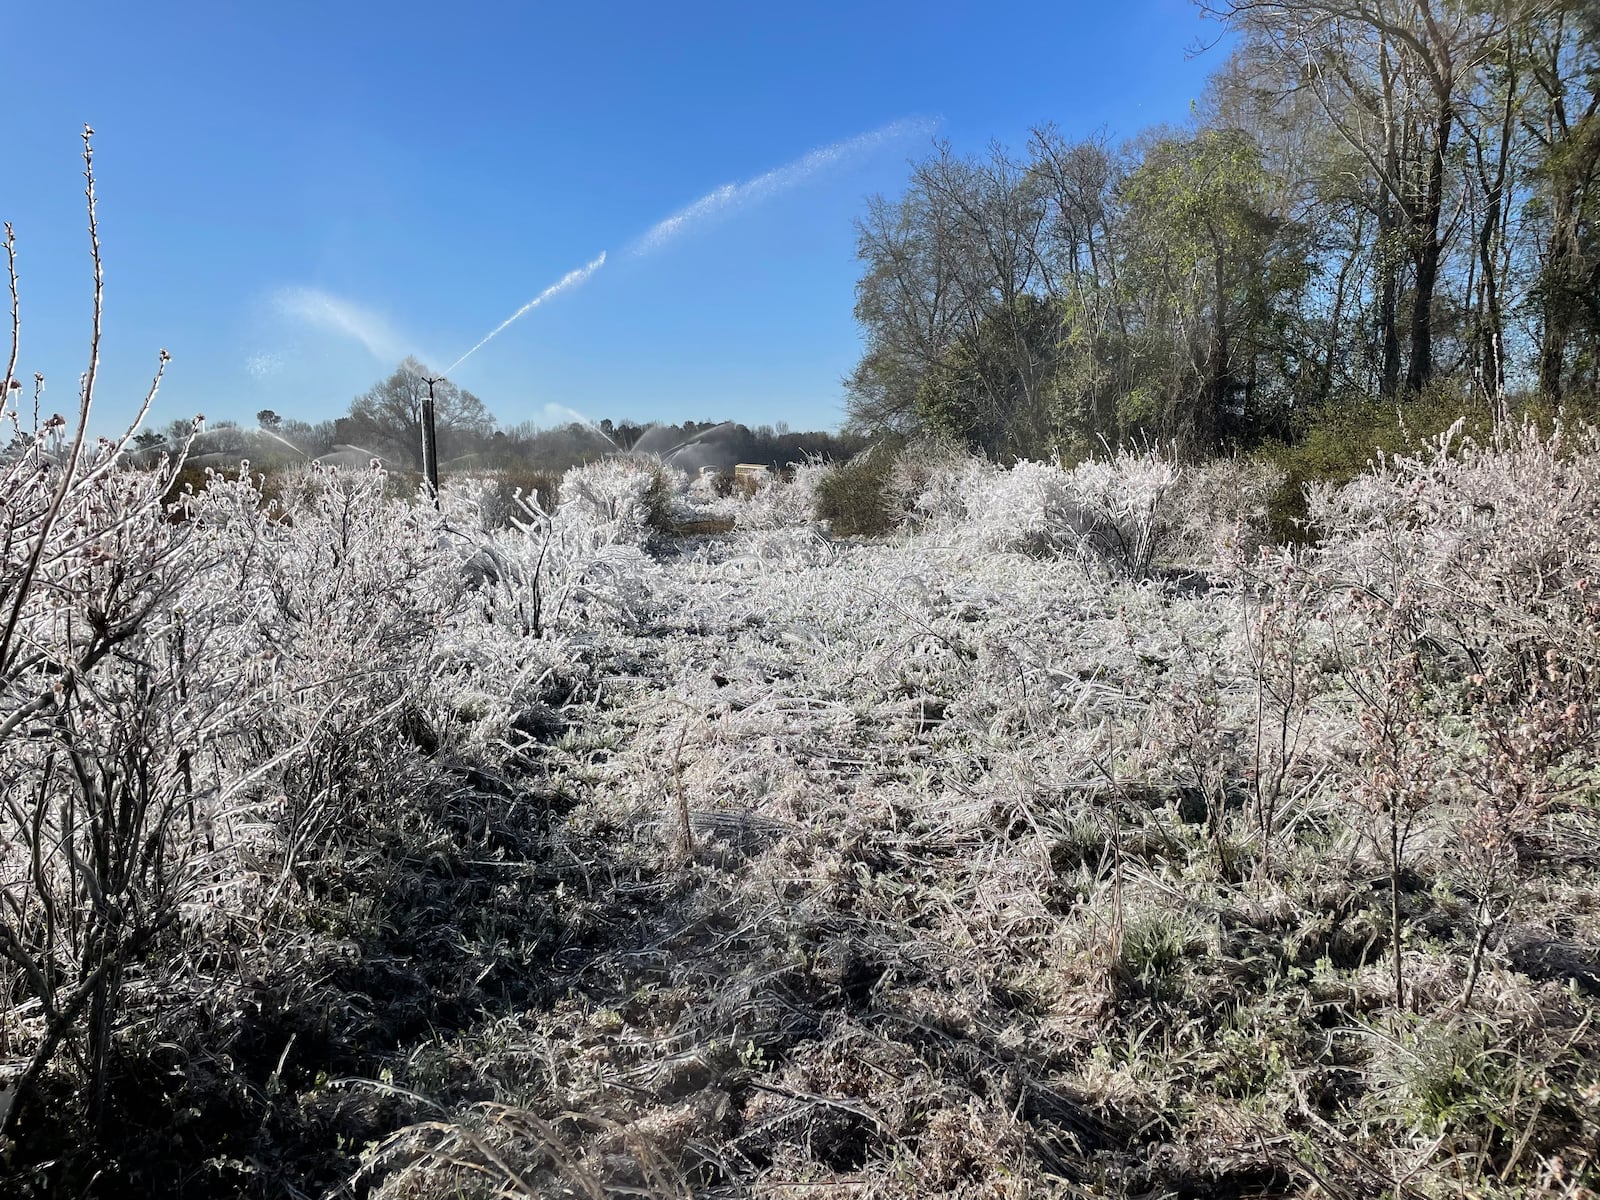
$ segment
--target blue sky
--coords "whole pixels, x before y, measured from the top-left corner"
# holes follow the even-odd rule
[[[94,125],[107,291],[99,423],[130,413],[164,346],[173,356],[155,420],[201,413],[251,422],[259,408],[310,421],[335,416],[409,352],[442,368],[531,299],[605,253],[605,263],[524,315],[463,363],[452,378],[481,397],[503,424],[550,418],[557,406],[628,420],[728,419],[833,428],[843,419],[841,382],[861,350],[851,311],[856,270],[852,224],[870,193],[894,194],[937,135],[970,152],[996,139],[1020,148],[1031,125],[1052,120],[1066,135],[1130,136],[1149,124],[1184,121],[1220,51],[1186,60],[1185,49],[1217,34],[1186,0],[1068,3],[563,4],[260,1],[120,4],[58,1],[14,6],[2,28],[7,81],[6,164],[0,216],[16,227],[23,298],[23,376],[45,372],[49,408],[70,408],[87,349],[90,288],[78,156],[81,123]]]

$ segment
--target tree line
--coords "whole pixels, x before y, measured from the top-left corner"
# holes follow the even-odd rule
[[[642,424],[608,418],[588,424],[577,420],[553,427],[526,422],[502,428],[480,398],[447,379],[433,380],[439,458],[446,471],[525,471],[555,473],[620,452],[654,453],[692,472],[706,465],[724,469],[742,461],[778,468],[811,458],[846,460],[868,443],[862,434],[792,430],[785,424],[748,426],[738,422],[693,421]],[[345,416],[314,422],[285,418],[272,409],[260,410],[253,430],[231,421],[213,423],[191,450],[205,465],[249,459],[257,465],[323,457],[342,450],[365,453],[405,472],[422,470],[422,403],[429,391],[427,367],[409,358],[394,373],[354,398]],[[134,439],[140,449],[153,451],[186,443],[192,432],[191,422],[178,419],[163,430],[144,431]]]
[[[1396,402],[1443,391],[1495,411],[1518,393],[1557,402],[1597,390],[1600,359],[1600,6],[1578,0],[1198,0],[1238,37],[1185,129],[1151,128],[1118,147],[1103,135],[1071,142],[1049,124],[1034,129],[1022,153],[997,144],[981,155],[958,154],[946,143],[914,165],[903,195],[873,198],[858,223],[859,280],[855,310],[867,348],[846,383],[850,429],[950,435],[1000,458],[1082,452],[1104,442],[1151,436],[1196,453],[1288,439],[1328,407],[1375,398]]]

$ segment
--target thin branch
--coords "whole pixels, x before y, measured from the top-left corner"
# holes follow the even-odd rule
[[[0,389],[0,408],[9,402],[11,390],[21,388],[14,376],[20,353],[20,307],[16,263],[14,231],[11,224],[7,221],[4,226],[4,244],[7,260],[7,269],[11,302],[11,338],[9,355],[2,389]]]
[[[86,188],[91,252],[95,280],[93,304],[90,361],[81,386],[78,418],[71,448],[51,502],[40,525],[28,562],[17,585],[16,596],[4,629],[0,634],[0,672],[13,654],[12,643],[50,533],[71,490],[87,432],[98,362],[103,310],[103,271],[98,234],[92,156],[92,128],[85,124],[83,135]]]

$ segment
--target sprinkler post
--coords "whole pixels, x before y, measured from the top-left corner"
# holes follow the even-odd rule
[[[439,475],[437,451],[435,393],[435,385],[443,379],[436,377],[428,377],[423,380],[428,385],[428,396],[422,401],[421,424],[422,453],[424,478],[435,507],[439,507]]]

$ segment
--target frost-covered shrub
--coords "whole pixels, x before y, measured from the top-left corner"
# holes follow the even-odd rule
[[[1504,700],[1532,701],[1552,695],[1556,686],[1586,691],[1586,679],[1600,679],[1600,607],[1593,594],[1600,585],[1600,437],[1594,430],[1560,430],[1545,438],[1531,425],[1487,446],[1451,433],[1438,438],[1423,454],[1385,458],[1363,477],[1341,488],[1311,487],[1309,505],[1322,539],[1318,562],[1327,576],[1392,610],[1405,607],[1419,634],[1427,635],[1482,687]]]
[[[1136,577],[1148,571],[1160,551],[1163,528],[1169,521],[1169,497],[1181,475],[1175,464],[1155,449],[1120,450],[1110,459],[1089,459],[1072,469],[1069,484],[1083,523],[1082,551],[1088,550],[1105,563]]]
[[[1180,476],[1177,468],[1154,451],[1123,451],[1108,460],[1088,460],[1068,470],[1058,464],[1022,461],[1007,469],[976,459],[963,464],[956,462],[929,474],[925,489],[913,505],[929,527],[943,526],[988,548],[1033,554],[1068,554],[1133,577],[1146,573],[1156,558],[1168,513],[1168,496]]]
[[[12,336],[0,382],[0,770],[0,1014],[7,1051],[0,1073],[0,1131],[10,1172],[19,1127],[32,1137],[53,1123],[79,1137],[106,1102],[114,1059],[130,1024],[130,995],[160,996],[182,970],[172,965],[179,927],[217,872],[216,822],[240,803],[240,764],[248,759],[249,711],[263,674],[258,664],[238,663],[228,622],[186,603],[187,583],[197,569],[191,528],[168,519],[162,501],[182,468],[183,452],[145,471],[126,463],[134,432],[149,410],[167,362],[166,352],[131,426],[116,440],[90,436],[102,318],[91,130],[84,129],[84,150],[95,286],[90,367],[81,378],[75,420],[42,415],[43,376],[37,376],[30,420],[22,413],[14,239],[7,224],[3,244],[13,308]],[[56,1069],[67,1073],[47,1105],[38,1103],[45,1076]],[[48,1187],[29,1164],[30,1186]]]
[[[964,513],[964,499],[968,478],[972,471],[987,464],[960,443],[935,439],[917,439],[896,453],[884,485],[884,503],[891,512],[902,515],[901,519],[910,527],[920,529],[946,522]]]
[[[617,544],[644,545],[653,534],[668,529],[672,499],[688,490],[688,477],[680,470],[648,458],[618,456],[568,470],[562,478],[555,520],[560,533],[584,536],[596,544]]]
[[[0,416],[12,436],[0,464],[0,696],[0,1010],[7,1014],[8,1058],[0,1131],[28,1108],[44,1073],[67,1050],[87,1103],[103,1095],[114,1037],[125,1027],[125,981],[161,948],[212,872],[209,825],[238,802],[235,772],[259,676],[233,662],[227,625],[208,612],[187,610],[182,598],[193,561],[189,529],[166,520],[160,503],[177,466],[137,472],[119,463],[126,444],[87,438],[90,394],[87,387],[75,428],[57,416],[29,429],[9,402]],[[0,381],[0,396],[16,399],[8,378]]]
[[[962,532],[988,549],[1040,554],[1073,550],[1079,542],[1078,517],[1067,474],[1059,465],[1024,460],[1008,468],[978,463],[966,473]]]
[[[628,539],[615,522],[602,524],[548,514],[526,496],[507,527],[454,538],[459,569],[489,623],[519,638],[579,629],[636,628],[651,610],[648,582],[657,567],[639,542]],[[638,526],[629,527],[637,538]]]
[[[735,516],[736,527],[741,530],[770,530],[810,527],[819,517],[817,510],[819,490],[835,468],[818,461],[792,465],[789,478],[771,475],[762,481],[748,497],[737,501]]]
[[[1547,438],[1530,425],[1486,446],[1447,432],[1417,455],[1384,457],[1364,475],[1343,487],[1312,485],[1307,502],[1320,535],[1321,559],[1340,574],[1370,585],[1407,574],[1438,582],[1449,576],[1478,582],[1458,603],[1493,593],[1495,609],[1544,609],[1553,596],[1585,579],[1600,554],[1600,531],[1595,524],[1600,436],[1593,429],[1557,430]]]
[[[349,472],[315,466],[281,505],[264,503],[258,481],[246,475],[215,481],[185,504],[197,556],[214,566],[189,581],[187,604],[229,621],[240,661],[270,664],[270,694],[262,697],[257,733],[269,754],[286,756],[274,773],[284,798],[278,820],[291,861],[332,831],[369,818],[406,798],[416,744],[397,735],[410,714],[422,709],[432,646],[465,605],[457,560],[441,548],[443,521],[431,505],[391,500],[383,470]]]
[[[1352,484],[1309,488],[1309,510],[1322,539],[1311,567],[1329,595],[1330,617],[1340,630],[1344,669],[1360,702],[1363,764],[1355,793],[1393,835],[1379,850],[1397,870],[1407,833],[1424,810],[1467,809],[1450,862],[1476,900],[1477,942],[1466,990],[1469,999],[1481,954],[1512,911],[1517,846],[1559,798],[1586,784],[1596,766],[1600,704],[1600,436],[1590,429],[1542,434],[1531,424],[1481,445],[1451,429],[1416,455],[1385,457]]]
[[[11,599],[0,655],[0,791],[28,802],[0,809],[0,989],[8,1011],[39,1014],[9,1026],[6,1036],[31,1062],[14,1086],[21,1105],[65,1046],[98,1088],[111,1042],[125,1020],[121,981],[138,971],[142,1003],[159,994],[166,1021],[205,1001],[203,977],[165,978],[184,962],[174,938],[227,936],[234,955],[266,954],[281,925],[290,939],[333,890],[382,861],[402,829],[424,827],[456,788],[451,773],[462,766],[492,770],[529,739],[528,717],[569,658],[560,640],[537,641],[463,569],[478,549],[529,537],[526,530],[485,530],[472,488],[448,488],[439,506],[394,496],[385,472],[312,468],[285,478],[272,499],[248,470],[210,477],[163,510],[177,464],[131,469],[112,443],[76,450],[55,421],[0,460],[0,516],[12,550],[0,565],[0,590]],[[546,586],[560,613],[593,626],[645,587],[638,548],[574,536],[552,546],[546,519],[529,551],[546,565]]]
[[[438,505],[447,526],[459,529],[464,534],[480,534],[507,525],[511,516],[521,511],[515,495],[503,499],[498,493],[497,482],[488,476],[456,476],[443,480],[438,497]]]
[[[721,565],[724,573],[763,576],[824,565],[832,559],[831,543],[823,533],[814,527],[781,527],[745,530],[728,548],[728,555]]]
[[[1165,556],[1187,566],[1207,563],[1219,555],[1252,558],[1272,540],[1273,508],[1288,477],[1281,467],[1261,460],[1234,457],[1216,459],[1185,467],[1160,509],[1162,551]]]
[[[545,512],[553,512],[557,505],[560,481],[558,476],[538,471],[494,471],[470,475],[454,475],[446,478],[441,487],[441,504],[448,510],[453,502],[464,504],[471,509],[475,523],[484,530],[506,528],[522,511],[522,500],[528,500]]]
[[[693,475],[686,490],[679,500],[679,508],[675,516],[680,524],[736,521],[745,497],[733,495],[725,477],[707,469]]]
[[[489,483],[453,482],[436,507],[383,471],[313,467],[276,476],[271,490],[249,470],[184,475],[183,452],[131,461],[132,428],[114,442],[89,435],[95,372],[85,374],[76,419],[26,420],[17,403],[14,344],[0,388],[0,902],[0,1139],[8,1148],[0,1176],[48,1190],[105,1174],[126,1141],[126,1104],[150,1104],[150,1047],[203,1067],[165,1075],[156,1103],[199,1104],[254,1072],[249,1049],[281,1014],[316,992],[419,908],[417,895],[449,886],[468,840],[488,837],[492,787],[550,716],[530,710],[562,692],[559,676],[585,669],[570,622],[597,629],[649,589],[643,551],[604,523],[574,518],[565,537],[531,500],[520,527],[501,528]],[[539,637],[488,581],[544,589],[558,610]],[[647,514],[677,481],[656,469],[643,494]],[[70,1144],[75,1166],[38,1165]],[[477,574],[469,568],[483,549],[500,553]],[[501,844],[519,845],[520,827],[500,831]]]

